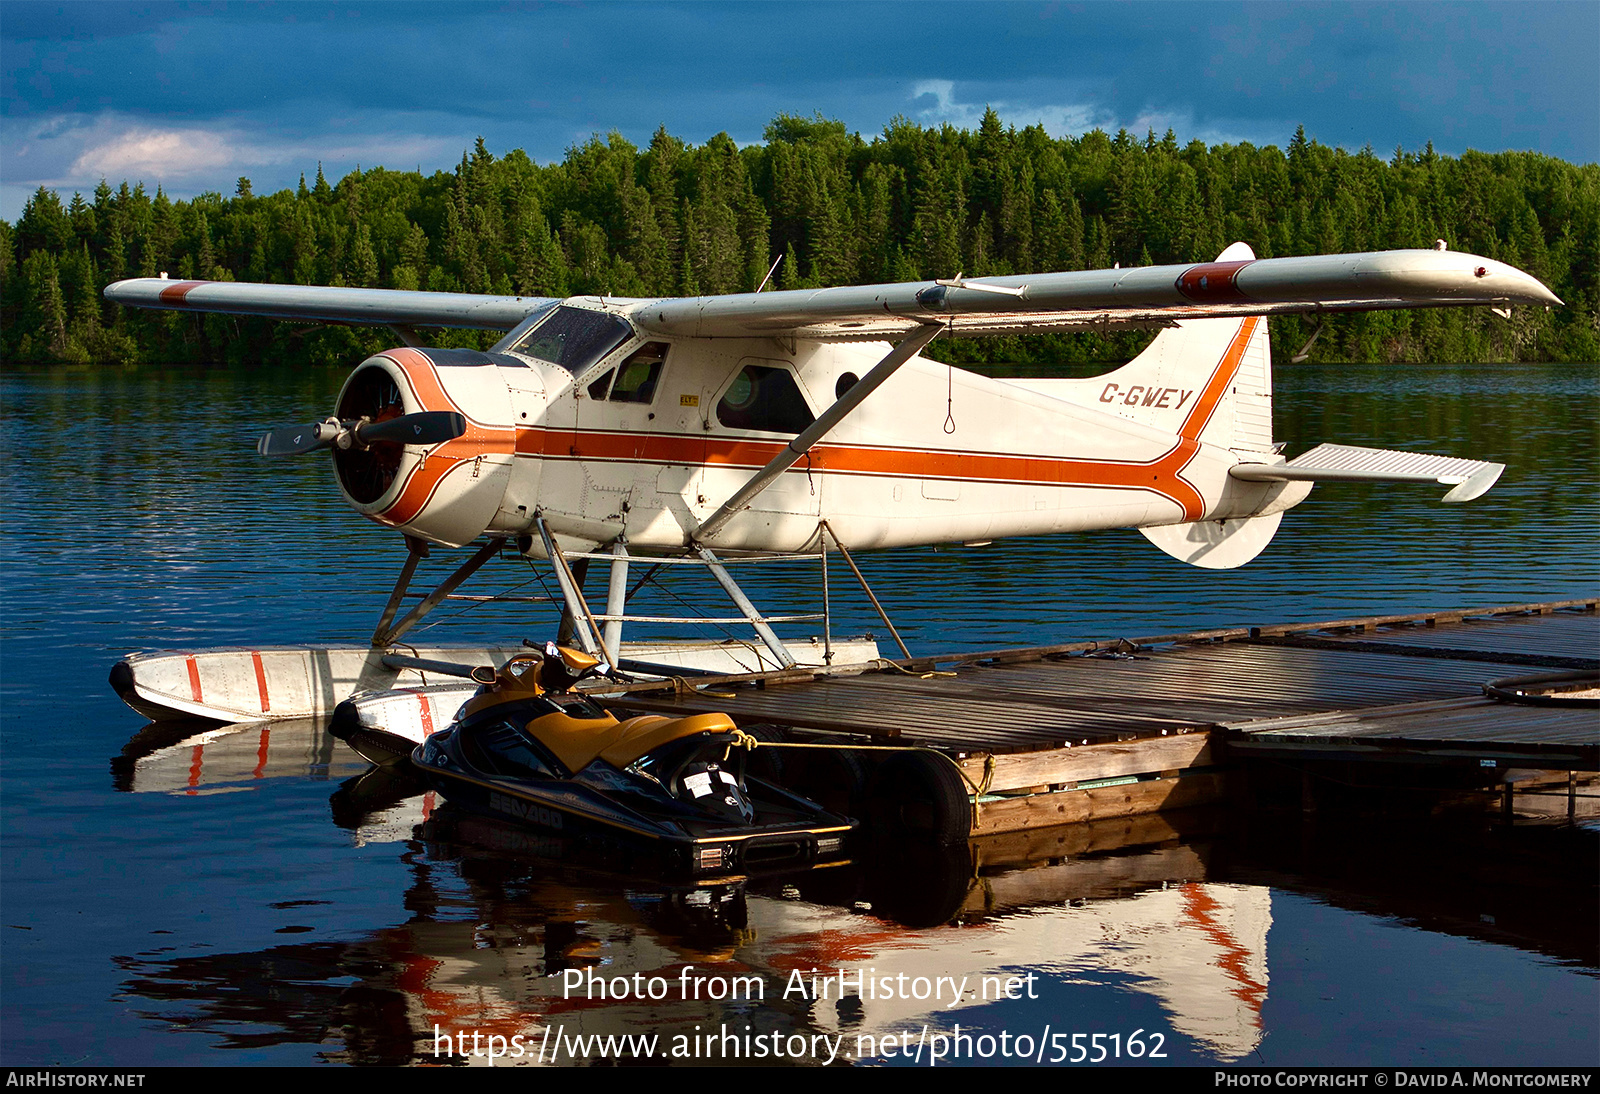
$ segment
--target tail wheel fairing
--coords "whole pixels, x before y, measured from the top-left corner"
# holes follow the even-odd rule
[[[392,486],[399,471],[403,454],[403,445],[381,441],[366,448],[334,449],[334,458],[337,475],[343,488],[355,502],[368,505],[377,502]],[[337,415],[341,420],[368,418],[374,422],[386,421],[405,413],[402,393],[394,378],[383,368],[369,365],[358,369],[347,383],[338,406]]]

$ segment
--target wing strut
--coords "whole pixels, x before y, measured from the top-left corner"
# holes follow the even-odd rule
[[[698,526],[691,538],[694,544],[702,544],[720,529],[774,480],[798,461],[895,371],[936,337],[944,327],[938,323],[926,323],[903,339],[876,365],[783,450],[749,480],[715,512]]]

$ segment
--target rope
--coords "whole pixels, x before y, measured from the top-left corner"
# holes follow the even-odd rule
[[[726,747],[721,762],[726,763],[730,755],[735,749],[742,748],[748,751],[754,751],[761,743],[757,738],[743,731],[736,729],[732,731],[733,738]]]
[[[682,676],[675,676],[670,678],[674,688],[674,698],[682,698],[693,695],[702,695],[717,698],[730,699],[738,697],[732,692],[719,692],[697,689],[690,680]]]
[[[957,677],[957,671],[933,670],[923,673],[917,673],[891,661],[879,659],[872,662],[873,667],[878,671],[886,671],[893,670],[909,676],[913,676],[919,679],[929,679],[935,677]]]

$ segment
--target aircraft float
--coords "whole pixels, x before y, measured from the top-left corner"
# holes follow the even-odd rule
[[[1212,262],[667,299],[545,298],[140,278],[108,285],[105,296],[127,306],[391,327],[404,344],[359,363],[325,421],[271,431],[258,444],[265,456],[330,450],[341,494],[358,513],[405,536],[409,554],[369,647],[242,650],[131,656],[112,671],[113,686],[149,717],[198,716],[231,722],[322,714],[352,692],[429,680],[438,660],[506,663],[520,650],[397,650],[400,637],[489,559],[507,551],[552,564],[576,646],[627,663],[622,636],[628,559],[706,564],[762,640],[761,665],[792,668],[809,651],[780,641],[722,564],[745,556],[912,546],[1131,526],[1171,556],[1204,568],[1238,567],[1257,555],[1317,481],[1382,481],[1446,484],[1445,502],[1469,501],[1491,488],[1503,465],[1455,457],[1322,444],[1290,459],[1272,429],[1272,371],[1266,325],[1272,316],[1406,308],[1561,304],[1536,278],[1500,262],[1444,248],[1262,259],[1238,242]],[[986,378],[918,356],[933,338],[1160,327],[1147,349],[1123,367],[1091,379]],[[395,618],[428,545],[457,548],[482,540],[479,550],[402,618]],[[505,331],[489,351],[426,348],[416,333],[427,326]],[[611,565],[606,612],[593,613],[581,593],[581,571],[592,557]],[[435,715],[426,689],[393,693],[425,737]],[[632,655],[649,666],[692,664],[660,650]],[[830,659],[877,656],[828,643]]]

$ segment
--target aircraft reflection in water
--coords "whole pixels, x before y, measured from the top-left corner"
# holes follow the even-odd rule
[[[1243,1061],[1261,1046],[1270,984],[1267,944],[1279,895],[1305,893],[1313,900],[1595,967],[1595,894],[1568,876],[1567,864],[1594,850],[1589,832],[1397,839],[1393,831],[1239,829],[1237,818],[1213,810],[1140,817],[983,839],[946,851],[897,844],[883,859],[761,883],[671,884],[649,880],[648,863],[441,805],[409,778],[374,769],[342,783],[329,800],[333,819],[358,847],[394,844],[412,879],[401,899],[408,921],[336,941],[297,941],[250,952],[171,957],[158,950],[118,958],[128,995],[163,1004],[149,1016],[213,1037],[220,1047],[245,1051],[298,1043],[351,1063],[433,1062],[449,1049],[438,1036],[477,1032],[533,1047],[550,1029],[563,1035],[561,1060],[607,1056],[604,1044],[575,1038],[655,1034],[659,1045],[720,1031],[826,1039],[847,1056],[909,1030],[1038,1033],[1034,1016],[1088,1031],[1157,1034],[1171,1062]],[[271,778],[321,778],[344,769],[324,728],[307,724],[228,727],[181,740],[153,741],[157,726],[138,733],[113,765],[118,788],[183,796],[243,789]],[[670,989],[663,998],[585,998],[589,972],[607,981],[660,978]],[[1015,1003],[966,998],[954,1008],[940,977],[980,992],[987,976],[1014,987]],[[1523,899],[1530,886],[1556,895],[1536,908]],[[710,999],[736,982],[750,999]],[[862,977],[900,991],[859,990]],[[562,992],[567,969],[580,987]]]
[[[120,790],[143,793],[177,793],[193,795],[246,791],[264,778],[344,778],[364,772],[369,765],[347,749],[328,733],[326,719],[305,718],[288,720],[198,727],[194,722],[153,722],[131,739],[111,764],[115,787]]]
[[[828,1038],[853,1057],[859,1034],[871,1044],[912,1024],[958,1022],[984,1000],[894,998],[856,988],[857,979],[897,981],[908,996],[942,976],[976,994],[985,976],[1007,983],[1033,969],[1029,991],[1058,998],[1076,969],[1128,977],[1130,989],[1150,994],[1166,1015],[1165,1052],[1229,1060],[1249,1053],[1261,1035],[1260,1008],[1266,993],[1265,941],[1270,919],[1270,890],[1208,883],[1202,850],[1173,843],[1173,819],[1155,817],[986,844],[975,852],[1027,866],[1030,855],[1082,855],[1125,840],[1159,849],[975,876],[973,850],[897,846],[888,861],[811,873],[768,884],[666,885],[642,880],[634,860],[596,858],[594,848],[432,803],[410,779],[377,769],[342,784],[331,800],[334,819],[358,845],[400,842],[413,879],[402,900],[413,919],[350,942],[294,942],[257,952],[164,958],[152,953],[121,958],[129,994],[195,1008],[185,1025],[215,1035],[224,1048],[317,1042],[335,1059],[385,1063],[433,1060],[436,1031],[493,1034],[530,1046],[551,1026],[569,1038],[654,1032],[664,1044],[718,1030]],[[258,726],[173,743],[136,761],[124,788],[179,794],[237,788],[254,778],[315,775],[326,770],[325,732],[307,726],[292,741],[273,739],[266,763],[247,769]],[[586,998],[582,986],[564,994],[561,973],[570,969],[605,977],[660,977],[674,988],[666,1000]],[[706,997],[736,980],[754,998],[736,1003]],[[992,1007],[962,1023],[1002,1024]],[[681,999],[685,977],[705,994]],[[1189,819],[1203,833],[1216,818]]]

